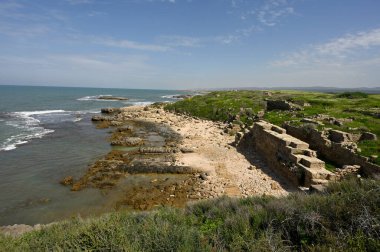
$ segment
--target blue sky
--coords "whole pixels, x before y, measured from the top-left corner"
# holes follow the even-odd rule
[[[380,87],[380,1],[374,0],[88,0],[0,0],[0,85],[39,85],[174,89],[236,87],[326,86],[345,87]]]

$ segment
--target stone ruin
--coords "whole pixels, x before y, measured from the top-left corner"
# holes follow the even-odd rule
[[[311,186],[324,184],[335,178],[333,173],[325,169],[325,164],[323,160],[318,159],[315,151],[309,149],[309,144],[298,139],[286,133],[287,130],[264,121],[260,121],[255,123],[250,129],[249,138],[244,140],[251,141],[256,152],[262,156],[266,162],[273,170],[289,180],[296,186],[310,187]]]
[[[338,130],[328,129],[321,131],[305,126],[297,126],[289,124],[284,124],[283,126],[287,131],[287,133],[308,143],[313,150],[317,151],[320,156],[341,167],[359,166],[360,170],[359,173],[367,177],[378,178],[380,177],[380,166],[374,163],[367,157],[362,156],[358,153],[360,151],[355,142],[355,138],[352,134]],[[377,138],[375,134],[369,132],[365,132],[359,137],[358,141],[367,140],[376,140]]]

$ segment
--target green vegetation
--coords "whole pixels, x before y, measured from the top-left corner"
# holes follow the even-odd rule
[[[368,96],[368,94],[361,92],[345,92],[340,94],[339,95],[338,93],[337,98],[343,98],[354,99],[367,98]]]
[[[55,224],[43,230],[27,233],[17,238],[0,236],[0,251],[71,251],[75,250],[100,251],[287,251],[380,251],[380,181],[354,179],[335,184],[330,184],[325,194],[315,194],[309,195],[301,193],[292,194],[285,198],[257,197],[242,199],[233,199],[225,197],[214,200],[200,202],[181,210],[165,208],[152,212],[134,213],[119,212],[84,220],[76,218],[68,221]]]
[[[261,110],[265,110],[265,99],[276,100],[286,100],[301,105],[305,105],[301,111],[285,111],[275,110],[266,112],[264,118],[270,122],[280,126],[286,121],[290,121],[296,124],[300,124],[300,120],[304,118],[322,114],[328,117],[332,117],[344,121],[343,125],[338,125],[325,121],[325,127],[338,129],[344,131],[354,133],[358,133],[366,131],[370,131],[378,136],[378,141],[366,141],[359,143],[363,155],[369,157],[375,155],[379,156],[373,161],[380,165],[380,95],[370,95],[359,92],[349,92],[338,94],[333,94],[313,92],[288,91],[217,91],[203,96],[197,96],[170,104],[165,107],[168,110],[187,114],[206,119],[222,121],[235,121],[235,123],[242,123],[251,124],[255,115]],[[238,119],[233,116],[239,115]]]

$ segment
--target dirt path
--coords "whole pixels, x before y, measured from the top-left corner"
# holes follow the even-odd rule
[[[292,187],[275,174],[259,160],[261,159],[253,153],[249,158],[238,152],[231,144],[234,140],[234,136],[223,133],[225,125],[222,123],[198,119],[165,111],[161,109],[150,108],[148,111],[144,111],[143,107],[130,107],[122,109],[125,111],[119,115],[126,119],[137,119],[166,124],[182,135],[183,141],[178,145],[183,151],[176,154],[176,165],[190,166],[198,169],[204,172],[203,180],[200,186],[200,198],[211,198],[223,195],[234,196],[267,195],[280,196],[288,194]]]

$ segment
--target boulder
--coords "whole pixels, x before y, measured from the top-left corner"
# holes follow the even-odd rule
[[[334,142],[339,143],[349,142],[353,139],[351,134],[349,133],[337,130],[330,130],[329,133],[329,139]]]
[[[376,141],[377,139],[377,135],[373,133],[369,132],[365,132],[361,134],[359,141],[366,141],[364,140]]]

